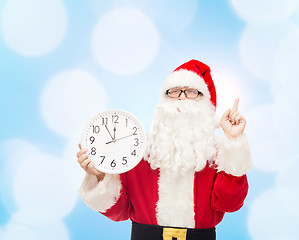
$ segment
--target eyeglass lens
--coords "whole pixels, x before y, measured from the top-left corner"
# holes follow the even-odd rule
[[[167,92],[168,96],[172,98],[176,98],[180,97],[181,94],[184,93],[186,97],[187,98],[192,99],[197,98],[200,92],[196,89],[188,89],[184,90],[180,89],[169,89]]]

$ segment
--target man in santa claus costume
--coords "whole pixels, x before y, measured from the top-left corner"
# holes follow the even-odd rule
[[[191,60],[174,70],[165,81],[154,118],[153,125],[148,138],[148,146],[146,154],[139,164],[129,172],[118,175],[103,174],[94,168],[94,164],[87,155],[87,149],[80,149],[77,155],[79,164],[86,172],[86,176],[79,191],[82,198],[88,206],[115,221],[132,220],[131,240],[194,240],[206,240],[215,239],[215,227],[222,219],[225,212],[234,212],[241,208],[248,191],[248,185],[246,173],[252,166],[247,138],[243,132],[246,122],[244,118],[238,111],[238,98],[235,102],[232,109],[228,109],[223,115],[220,121],[220,125],[224,132],[223,136],[215,136],[215,130],[217,126],[215,111],[216,107],[216,92],[210,73],[210,67],[196,60]]]

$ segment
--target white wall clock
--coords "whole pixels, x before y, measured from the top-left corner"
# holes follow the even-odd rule
[[[95,168],[100,171],[105,173],[116,174],[127,172],[136,166],[144,156],[146,148],[147,135],[143,127],[137,118],[130,113],[120,110],[108,110],[98,114],[91,119],[86,126],[82,134],[81,142],[82,148],[87,148],[90,158],[95,164]]]

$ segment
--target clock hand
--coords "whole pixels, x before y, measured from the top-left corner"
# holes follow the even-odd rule
[[[106,124],[105,126],[106,128],[113,141],[114,141],[114,139],[111,134]]]
[[[115,140],[110,141],[105,144],[107,144],[118,141],[119,140],[129,137],[135,135],[133,134],[123,137],[120,138]]]
[[[114,138],[113,138],[115,141],[115,137],[116,127],[116,122],[114,125],[114,130],[113,128],[114,134]]]

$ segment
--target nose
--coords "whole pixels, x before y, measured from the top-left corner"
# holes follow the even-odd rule
[[[183,91],[178,99],[179,100],[186,100],[186,97],[184,92]]]

